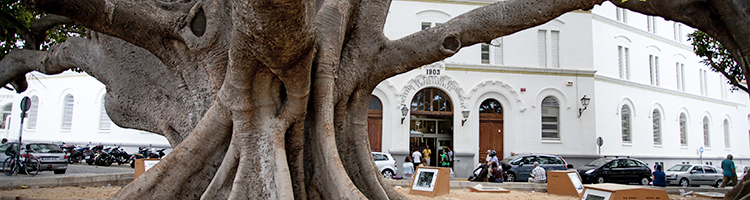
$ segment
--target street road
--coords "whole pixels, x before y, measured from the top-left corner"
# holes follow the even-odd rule
[[[38,173],[35,177],[60,177],[76,175],[85,174],[98,174],[117,173],[121,173],[134,172],[134,169],[131,168],[129,164],[124,164],[121,166],[114,164],[110,166],[105,166],[89,165],[84,162],[77,164],[70,164],[65,174],[54,174],[53,171],[42,171]],[[17,174],[12,176],[8,176],[4,174],[0,173],[0,180],[18,178],[23,177],[25,178],[32,177],[24,174]]]

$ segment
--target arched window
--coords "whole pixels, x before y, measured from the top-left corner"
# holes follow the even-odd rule
[[[627,105],[623,105],[621,109],[621,122],[622,142],[625,143],[632,143],[631,122],[631,111],[629,106]]]
[[[29,99],[31,99],[31,106],[29,112],[28,110],[27,129],[34,129],[36,128],[38,112],[38,108],[39,100],[37,96],[33,96]]]
[[[100,115],[99,126],[99,130],[109,131],[111,126],[111,121],[106,112],[105,106],[104,97],[102,97],[102,101],[100,109]]]
[[[710,147],[710,144],[709,121],[708,117],[704,117],[703,120],[704,145],[706,147]]]
[[[2,107],[2,119],[0,119],[3,122],[0,124],[0,128],[5,129],[9,127],[6,127],[6,123],[9,123],[5,120],[8,119],[8,116],[11,115],[12,110],[12,106],[10,103]]]
[[[653,137],[654,145],[660,145],[662,144],[661,131],[661,116],[659,111],[655,109],[654,109],[652,114],[653,126]]]
[[[543,99],[541,106],[541,111],[542,135],[542,139],[547,139],[558,140],[560,139],[559,130],[559,102],[557,98],[553,96],[548,96]]]
[[[687,146],[688,142],[687,133],[687,119],[685,114],[683,113],[681,113],[679,118],[680,140],[681,146]]]
[[[382,105],[379,99],[373,95],[371,95],[368,107],[368,110],[381,110],[382,112]]]
[[[447,94],[440,90],[432,88],[428,88],[420,91],[416,94],[411,103],[412,115],[416,114],[439,115],[452,115],[452,105],[450,99]]]
[[[496,114],[502,114],[502,108],[501,104],[497,101],[493,99],[490,99],[483,101],[479,108],[479,113]]]
[[[65,96],[64,101],[64,107],[62,119],[61,129],[64,130],[71,130],[72,124],[73,113],[74,103],[74,97],[69,94]]]
[[[731,148],[730,141],[730,134],[729,123],[728,119],[725,119],[723,123],[724,127],[724,138],[725,148]]]

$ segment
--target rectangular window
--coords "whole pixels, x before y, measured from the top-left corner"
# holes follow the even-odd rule
[[[430,28],[431,26],[431,22],[422,22],[421,25],[421,30],[425,30]]]
[[[481,63],[484,64],[489,64],[490,62],[490,54],[489,49],[490,49],[488,44],[481,43]]]
[[[495,60],[494,63],[497,64],[501,65],[504,64],[503,52],[504,48],[504,42],[502,37],[498,38],[497,38],[493,41],[494,51],[494,56]]]
[[[658,60],[658,56],[650,55],[649,55],[650,75],[651,85],[657,86],[661,85],[659,83],[659,73]]]
[[[619,8],[616,8],[617,21],[624,23],[627,23],[627,10],[617,7]]]
[[[560,31],[552,30],[551,33],[551,67],[558,68],[559,68],[559,43]]]
[[[629,57],[629,48],[621,46],[618,46],[618,58],[619,74],[621,79],[625,79],[629,80],[630,79],[629,72],[629,61],[628,63]]]
[[[728,83],[728,79],[722,75],[721,77],[720,75],[720,84],[719,82],[721,93],[721,98],[726,100],[727,99],[727,95],[728,87],[727,88]]]
[[[725,148],[731,148],[730,136],[729,121],[725,119],[723,124],[724,128],[724,138]]]
[[[677,62],[676,63],[676,74],[677,86],[677,90],[681,91],[685,91],[684,84],[684,64]]]
[[[654,16],[647,16],[647,24],[648,32],[656,34],[656,21]]]
[[[698,74],[699,78],[700,76],[701,90],[701,95],[706,96],[708,96],[708,87],[706,86],[708,82],[706,80],[706,70],[702,69],[699,69]]]
[[[547,65],[547,55],[546,42],[547,44],[546,30],[538,30],[538,56],[539,66],[544,67],[548,66]]]
[[[676,22],[674,24],[674,40],[679,41],[677,42],[682,42],[683,33],[682,32],[682,25],[680,23]]]

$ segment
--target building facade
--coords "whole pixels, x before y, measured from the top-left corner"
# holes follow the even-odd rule
[[[462,48],[455,56],[391,78],[379,84],[373,92],[368,120],[372,150],[391,153],[400,164],[413,148],[429,148],[433,151],[431,165],[435,166],[439,149],[448,146],[455,152],[454,170],[457,177],[465,177],[485,158],[487,150],[496,150],[500,159],[514,154],[543,153],[560,155],[576,167],[603,156],[629,156],[643,160],[652,166],[658,164],[669,166],[679,163],[702,163],[717,165],[728,154],[733,154],[738,165],[750,163],[750,147],[748,95],[741,91],[732,92],[725,79],[702,64],[693,52],[687,37],[694,29],[678,23],[617,8],[608,2],[589,11],[570,12],[542,25],[477,45]],[[486,3],[462,1],[393,1],[385,27],[386,36],[394,40],[443,23],[452,18]],[[582,105],[582,99],[588,99],[588,106]],[[597,137],[603,141],[601,147],[597,145]]]
[[[682,24],[617,8],[608,2],[591,10],[570,12],[542,25],[477,45],[465,47],[452,57],[385,80],[374,89],[368,114],[368,126],[372,150],[390,153],[395,156],[399,167],[412,148],[431,146],[433,166],[436,162],[437,152],[444,147],[451,147],[455,154],[454,171],[457,177],[467,177],[471,170],[485,158],[487,150],[496,150],[501,159],[515,154],[544,153],[560,155],[576,167],[602,156],[628,156],[640,159],[652,166],[658,163],[668,167],[678,163],[707,163],[715,166],[728,154],[734,154],[736,164],[750,164],[750,114],[748,94],[740,91],[732,92],[725,79],[702,64],[694,54],[686,35],[695,30]],[[167,140],[159,135],[117,127],[109,121],[103,108],[104,85],[84,74],[66,72],[60,75],[50,76],[33,73],[29,76],[30,89],[19,96],[10,91],[0,92],[0,103],[3,107],[3,127],[5,138],[18,138],[20,113],[18,104],[23,96],[31,97],[33,106],[23,128],[25,141],[118,144],[125,146],[169,146]],[[391,39],[397,39],[427,28],[437,26],[461,14],[494,1],[400,1],[392,1],[385,27],[385,35]],[[588,99],[588,105],[582,105],[582,99]],[[597,145],[597,138],[601,138],[602,146]]]

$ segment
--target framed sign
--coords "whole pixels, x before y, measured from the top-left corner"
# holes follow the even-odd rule
[[[412,190],[428,191],[431,192],[434,190],[435,184],[437,177],[438,169],[418,168],[417,172],[415,174],[415,180],[413,183]]]

